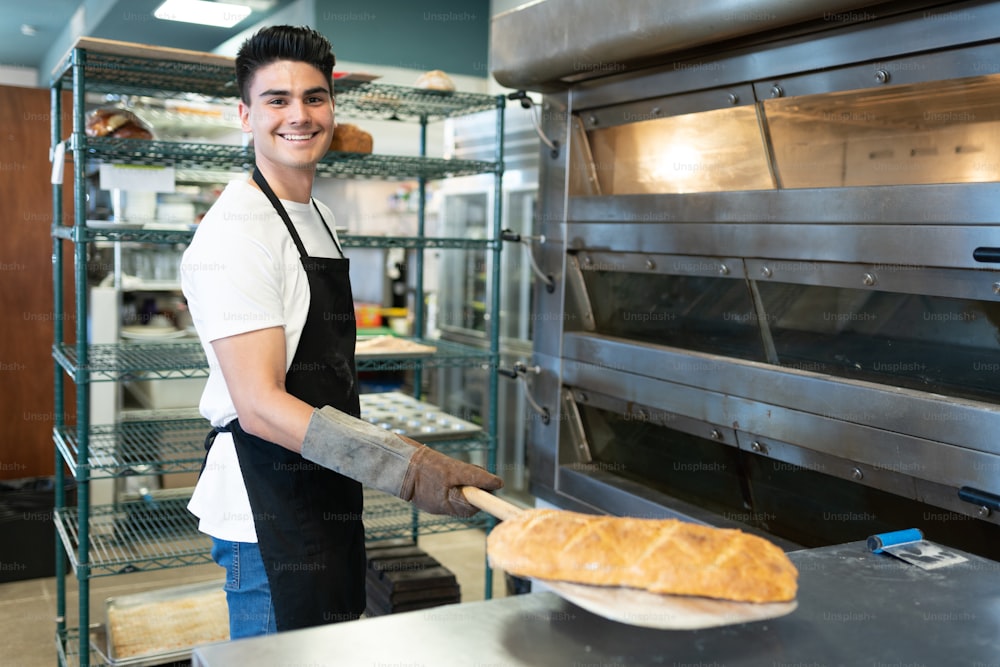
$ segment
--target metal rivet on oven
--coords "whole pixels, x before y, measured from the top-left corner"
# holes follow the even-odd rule
[[[782,96],[784,92],[782,86],[776,84],[771,87],[770,92],[770,96],[773,98],[777,98]]]
[[[716,440],[722,440],[723,436],[721,432],[717,429],[713,429],[710,434],[711,439]]]
[[[583,261],[585,265],[590,266],[594,263],[592,259],[588,254],[583,257]]]
[[[595,125],[598,124],[598,120],[596,116],[592,115],[588,117],[588,121],[591,125]]]
[[[760,271],[761,275],[765,277],[766,278],[770,278],[772,275],[772,270],[768,267],[767,266],[763,266]]]
[[[870,287],[875,285],[877,283],[877,279],[875,275],[871,273],[866,273],[863,278],[863,284]]]
[[[583,403],[584,403],[588,402],[589,398],[588,394],[584,392],[579,392],[577,395],[579,401]]]
[[[859,481],[863,479],[864,475],[861,469],[857,467],[853,469],[852,474],[852,478]]]
[[[991,515],[991,511],[990,507],[983,505],[985,506],[981,506],[977,509],[977,513],[980,518],[987,518]]]
[[[655,264],[654,260],[647,258],[645,265],[647,269],[652,270],[656,268],[656,264]]]
[[[884,84],[888,82],[890,78],[890,73],[885,70],[877,70],[875,73],[875,79],[877,83]]]
[[[1000,295],[1000,282],[998,282],[993,284],[992,288],[994,293]]]
[[[719,270],[719,274],[723,275],[727,275],[731,272],[730,271],[727,265],[723,263],[724,264],[720,264]]]
[[[754,452],[763,454],[767,452],[766,446],[758,441],[753,441],[750,445],[751,450]]]
[[[652,108],[651,112],[653,116],[659,116],[661,113],[661,108],[657,106]]]
[[[735,94],[731,93],[730,92],[727,96],[728,103],[732,105],[736,105],[739,101],[739,96]]]

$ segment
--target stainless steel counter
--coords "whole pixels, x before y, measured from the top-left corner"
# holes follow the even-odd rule
[[[967,554],[969,561],[929,572],[886,555],[871,554],[861,542],[790,553],[800,572],[799,608],[791,615],[770,621],[698,631],[649,630],[604,620],[569,604],[551,593],[539,593],[444,607],[207,646],[194,651],[193,667],[253,667],[349,665],[442,666],[455,665],[610,666],[661,665],[737,666],[825,666],[918,667],[955,666],[1000,667],[1000,563]]]

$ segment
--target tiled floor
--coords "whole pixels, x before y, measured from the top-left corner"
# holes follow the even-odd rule
[[[57,662],[54,644],[55,578],[45,578],[0,584],[0,665],[7,667],[53,667]],[[419,546],[453,572],[460,583],[463,602],[482,600],[484,596],[485,572],[485,535],[476,529],[420,537]],[[91,621],[102,619],[105,598],[188,584],[219,580],[222,570],[212,564],[184,568],[97,578],[91,581]],[[76,625],[78,599],[75,579],[71,577],[67,586],[67,610],[70,625]],[[505,595],[505,583],[501,573],[494,572],[493,598]]]

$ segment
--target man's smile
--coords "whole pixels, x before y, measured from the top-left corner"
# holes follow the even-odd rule
[[[320,133],[318,131],[306,134],[301,133],[291,134],[283,134],[279,133],[278,137],[279,136],[286,140],[296,142],[310,140]]]

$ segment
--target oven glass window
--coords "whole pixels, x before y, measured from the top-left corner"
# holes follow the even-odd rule
[[[779,188],[800,188],[986,182],[1000,181],[1000,74],[947,81],[882,87],[875,89],[774,99],[762,102],[774,155]]]
[[[940,297],[829,287],[759,282],[758,287],[779,362],[786,366],[965,398],[998,402],[1000,396],[1000,303]]]
[[[773,189],[773,185],[755,107],[745,106],[642,121],[590,131],[588,135],[595,174],[603,195],[654,193],[683,193]]]
[[[589,270],[583,273],[597,333],[650,343],[724,355],[751,360],[765,360],[756,314],[745,282],[741,280],[699,276],[638,274],[625,272]]]
[[[584,470],[590,467],[651,487],[675,498],[691,502],[719,514],[729,515],[744,508],[740,479],[739,452],[736,448],[670,428],[669,423],[659,423],[657,419],[641,420],[616,412],[579,404],[581,418],[591,446],[592,464],[577,464]]]

